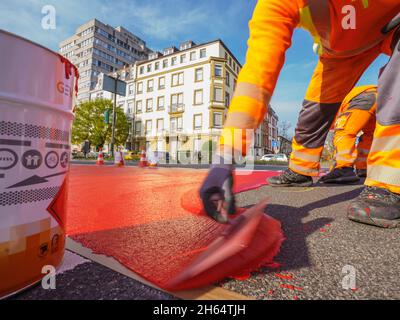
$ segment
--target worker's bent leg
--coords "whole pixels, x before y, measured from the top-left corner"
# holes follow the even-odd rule
[[[371,150],[368,159],[368,168],[367,179],[365,183],[368,187],[364,190],[358,198],[352,201],[348,209],[348,218],[355,221],[387,228],[400,226],[400,111],[400,94],[399,90],[400,84],[400,28],[394,41],[393,52],[388,64],[383,69],[379,80],[378,89],[377,123]]]
[[[374,132],[376,126],[375,121],[376,123],[376,118],[374,114],[370,119],[367,124],[362,130],[363,130],[363,134],[360,138],[360,140],[357,147],[357,158],[355,164],[356,169],[359,170],[366,170],[367,168],[367,159],[372,145]]]
[[[333,59],[321,58],[315,70],[303,104],[303,108],[300,113],[298,122],[292,147],[293,151],[291,156],[289,168],[293,171],[300,174],[310,176],[318,176],[320,165],[320,159],[327,135],[343,99],[349,93],[366,69],[375,59],[379,54],[379,47],[372,49],[365,53],[355,57],[338,59]]]
[[[366,185],[371,186],[383,187],[395,193],[400,194],[400,102],[400,72],[400,30],[399,28],[392,56],[388,63],[383,69],[379,80],[378,89],[378,98],[377,123],[371,150],[368,159],[368,173]]]
[[[368,112],[363,111],[359,110],[355,110],[342,113],[338,118],[335,127],[334,143],[335,151],[335,158],[336,168],[348,167],[353,167],[354,164],[357,158],[357,152],[355,144],[356,142],[358,133],[362,130],[363,127],[370,117]]]

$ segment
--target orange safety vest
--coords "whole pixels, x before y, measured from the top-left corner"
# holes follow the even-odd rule
[[[383,41],[387,36],[380,31],[400,12],[400,0],[394,0],[298,0],[300,19],[299,27],[303,28],[309,31],[313,37],[315,43],[314,47],[314,51],[320,55],[324,56],[345,57],[357,55],[370,49]]]

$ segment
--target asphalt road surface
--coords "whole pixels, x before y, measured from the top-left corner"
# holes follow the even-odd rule
[[[400,299],[400,263],[399,254],[400,250],[399,229],[384,229],[352,222],[346,218],[346,209],[349,201],[357,196],[363,188],[362,184],[350,186],[317,186],[313,188],[279,188],[265,187],[238,195],[240,205],[251,205],[266,197],[271,200],[266,210],[269,215],[281,221],[286,239],[276,260],[282,266],[276,270],[266,269],[246,281],[228,281],[222,285],[226,288],[259,299]],[[355,271],[355,290],[342,288],[352,284],[346,276],[351,275]]]
[[[363,188],[361,184],[346,186],[331,186],[317,185],[311,188],[273,188],[267,186],[238,195],[239,206],[250,206],[267,197],[271,200],[266,210],[267,214],[281,221],[286,239],[276,260],[277,264],[274,268],[265,268],[253,274],[251,278],[243,281],[227,280],[219,284],[224,288],[257,299],[378,299],[400,299],[400,244],[399,237],[400,229],[383,229],[351,222],[346,217],[346,209],[349,201],[357,196]],[[37,286],[18,295],[12,299],[174,299],[174,297],[149,287],[96,263],[84,259],[69,252],[62,269],[57,277],[57,289],[49,291]],[[355,283],[347,280],[355,273]],[[345,287],[350,285],[355,284],[353,289]]]

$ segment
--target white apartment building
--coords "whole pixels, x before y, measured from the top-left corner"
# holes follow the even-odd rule
[[[133,66],[118,71],[119,78],[127,82],[126,97],[117,96],[117,106],[123,108],[126,114],[131,121],[130,132],[126,148],[136,150],[145,147],[148,152],[155,152],[168,153],[171,159],[176,159],[182,155],[191,159],[198,158],[199,154],[204,158],[208,158],[210,150],[210,144],[216,146],[219,140],[220,135],[235,88],[241,65],[221,40],[217,40],[197,45],[190,41],[182,43],[179,48],[171,47],[159,52],[150,53],[148,60],[136,62]],[[274,135],[277,118],[274,111],[270,111],[266,116],[265,120],[255,133],[255,146],[250,151],[251,155],[260,156],[264,154],[266,140],[272,141]],[[101,90],[101,76],[99,82],[95,89],[90,92],[90,99],[103,98],[114,100],[113,94]],[[266,124],[273,122],[273,126]],[[267,137],[271,133],[272,137]]]
[[[94,89],[100,73],[108,73],[113,72],[127,66],[132,65],[135,61],[147,59],[151,50],[147,48],[145,42],[121,26],[114,28],[95,19],[93,19],[77,28],[76,33],[71,37],[63,41],[59,44],[60,50],[60,54],[67,58],[77,66],[80,74],[78,100],[83,102],[89,98],[89,91]]]
[[[221,40],[216,40],[211,42],[197,45],[190,41],[182,43],[179,48],[173,47],[165,49],[162,53],[156,52],[149,55],[149,60],[136,62],[130,69],[120,70],[120,77],[127,82],[127,90],[126,97],[117,97],[117,105],[124,108],[126,114],[132,119],[131,135],[128,140],[135,151],[144,146],[148,151],[159,151],[168,152],[171,158],[177,158],[182,152],[191,157],[198,156],[199,152],[207,155],[209,142],[217,144],[234,91],[241,65]],[[102,92],[99,85],[90,95],[91,99],[100,98],[113,99],[113,94]]]

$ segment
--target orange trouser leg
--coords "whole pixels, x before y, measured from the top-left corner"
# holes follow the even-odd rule
[[[380,52],[380,47],[377,46],[358,56],[347,58],[321,58],[315,70],[303,103],[303,107],[300,113],[298,122],[292,147],[293,151],[291,157],[289,167],[292,171],[305,175],[312,176],[319,175],[320,159],[328,132],[343,100],[352,89],[368,66],[376,59]]]
[[[363,128],[363,134],[360,138],[359,145],[358,143],[357,150],[357,158],[355,163],[355,167],[360,170],[363,169],[367,169],[367,160],[372,144],[373,140],[373,136],[376,124],[376,117],[374,116],[373,115],[367,125]]]
[[[355,164],[357,157],[357,150],[355,145],[357,138],[358,133],[365,128],[367,124],[371,121],[372,116],[370,112],[365,110],[361,110],[353,109],[353,110],[342,113],[344,114],[339,115],[338,119],[345,118],[343,126],[339,127],[335,127],[334,143],[335,151],[335,159],[336,165],[334,166],[338,168],[345,167],[351,167]]]
[[[365,184],[369,186],[373,186],[385,188],[400,195],[400,90],[400,28],[393,38],[393,42],[391,47],[393,51],[391,58],[386,66],[382,70],[379,80],[378,89],[377,122],[372,145],[368,160],[368,172]]]

